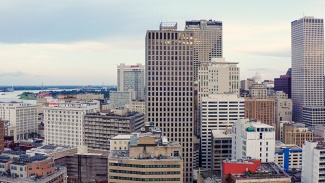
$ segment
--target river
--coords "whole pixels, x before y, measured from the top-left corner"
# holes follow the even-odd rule
[[[0,92],[0,102],[9,102],[14,101],[21,102],[21,101],[32,104],[36,104],[36,100],[23,100],[19,99],[19,96],[17,95],[23,94],[21,93],[26,92],[39,93],[41,91],[64,91],[62,90],[16,90],[18,91],[10,92]],[[4,94],[6,95],[3,95]]]

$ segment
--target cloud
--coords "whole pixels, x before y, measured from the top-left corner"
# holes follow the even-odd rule
[[[19,71],[15,71],[17,72],[0,72],[0,77],[22,77],[28,75],[26,73]]]
[[[262,51],[251,51],[247,53],[249,53],[254,55],[265,56],[276,57],[280,57],[291,58],[291,54],[290,50],[285,50],[281,51],[276,51],[272,52]]]

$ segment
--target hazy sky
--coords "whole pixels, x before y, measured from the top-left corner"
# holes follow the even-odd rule
[[[49,0],[0,0],[0,85],[41,85],[42,81],[46,85],[101,85],[103,81],[105,85],[116,85],[116,66],[120,63],[132,64],[145,62],[144,57],[144,41],[146,30],[157,30],[161,21],[167,21],[178,22],[178,30],[184,30],[185,20],[202,19],[211,19],[223,21],[223,49],[225,60],[240,62],[241,74],[241,79],[253,76],[257,71],[262,73],[262,79],[271,79],[285,73],[290,66],[290,22],[304,16],[314,16],[320,18],[325,18],[325,0],[317,0],[203,0],[199,1],[185,0],[128,0],[77,0],[73,1]]]

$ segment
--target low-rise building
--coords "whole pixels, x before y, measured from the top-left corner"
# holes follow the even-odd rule
[[[291,183],[291,177],[283,171],[281,167],[276,164],[272,162],[265,163],[261,163],[260,160],[254,159],[242,159],[238,160],[229,160],[223,162],[222,171],[222,183]]]
[[[166,137],[157,138],[157,135],[162,133],[159,129],[159,133],[155,134],[151,132],[147,131],[137,134],[133,134],[130,139],[129,150],[111,150],[108,160],[108,182],[124,183],[137,181],[142,182],[150,181],[151,182],[183,182],[183,161],[181,157],[182,151],[182,146],[177,142],[169,142]]]
[[[10,183],[13,182],[33,182],[48,183],[46,182],[60,183],[67,182],[66,178],[67,174],[66,168],[62,167],[56,167],[54,160],[52,157],[37,154],[33,156],[28,155],[23,152],[17,151],[7,150],[2,153],[0,157],[0,182]]]
[[[130,141],[131,135],[118,135],[114,137],[110,140],[110,151],[115,150],[128,150],[129,143]]]
[[[110,150],[110,140],[114,137],[118,135],[129,135],[134,132],[139,132],[144,125],[144,113],[132,112],[125,110],[117,111],[119,110],[115,110],[109,113],[89,113],[84,116],[84,145],[88,146],[88,148],[97,149]]]
[[[280,141],[276,141],[275,153],[274,158],[274,162],[283,168],[286,172],[291,171],[301,171],[302,165],[302,148],[298,146],[295,144],[285,144]]]

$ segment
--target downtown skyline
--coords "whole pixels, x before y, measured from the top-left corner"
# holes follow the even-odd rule
[[[116,1],[78,1],[78,4],[63,2],[57,2],[45,3],[41,1],[24,2],[12,1],[0,1],[0,57],[2,64],[0,71],[0,85],[40,85],[43,81],[44,85],[70,84],[75,85],[101,85],[103,81],[105,85],[116,85],[116,68],[118,64],[123,63],[128,64],[145,63],[145,44],[144,39],[146,31],[154,29],[162,22],[178,22],[178,30],[184,30],[185,21],[197,19],[211,19],[223,22],[223,57],[232,62],[239,62],[241,79],[254,76],[256,72],[260,72],[263,79],[273,79],[286,72],[291,65],[290,34],[290,22],[303,15],[324,18],[325,14],[321,7],[325,7],[325,1],[283,1],[261,2],[257,1],[237,2],[208,1],[200,3],[194,1],[185,2],[160,2],[142,1],[137,3],[130,1],[124,3]]]

